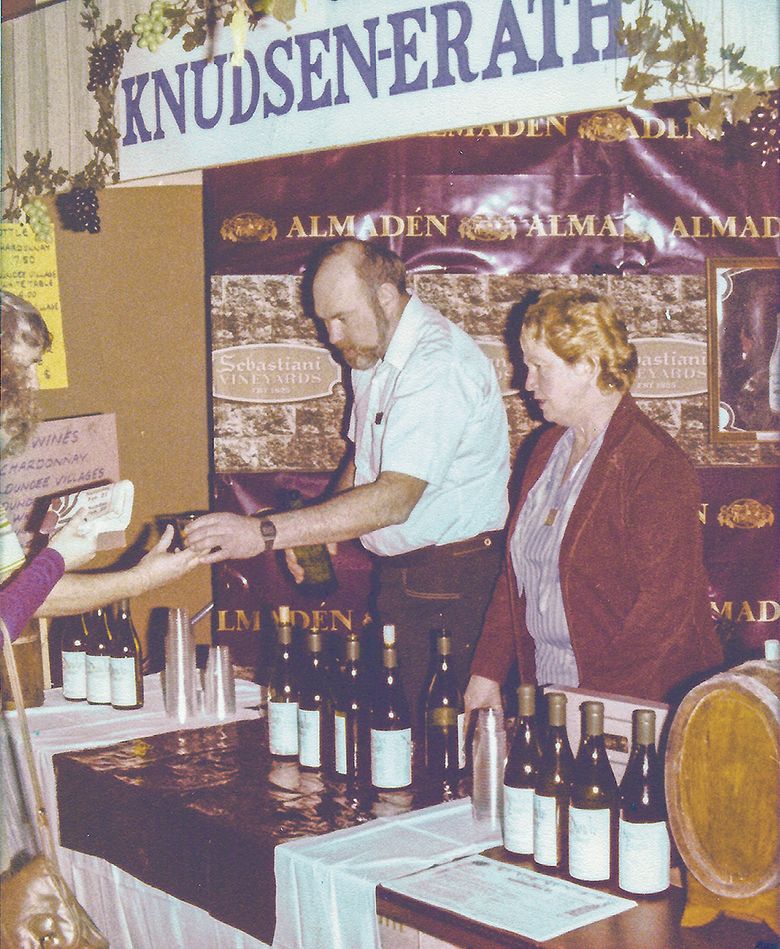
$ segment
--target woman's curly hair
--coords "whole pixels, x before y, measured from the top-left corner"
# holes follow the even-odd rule
[[[522,332],[541,341],[561,359],[570,364],[589,359],[599,368],[598,386],[603,392],[612,391],[625,392],[630,389],[637,375],[638,363],[636,348],[629,342],[626,326],[609,301],[590,291],[576,290],[555,290],[544,293],[538,301],[529,307],[523,319]]]

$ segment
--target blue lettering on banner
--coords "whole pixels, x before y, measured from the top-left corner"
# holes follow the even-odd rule
[[[125,123],[121,145],[125,148],[178,134],[183,136],[190,126],[206,130],[289,114],[333,108],[350,102],[357,92],[372,97],[395,96],[565,67],[556,32],[556,14],[562,6],[576,6],[577,48],[569,57],[569,66],[616,59],[626,54],[614,35],[621,16],[621,0],[503,0],[493,7],[492,20],[485,30],[485,6],[469,0],[448,0],[428,6],[419,6],[365,19],[359,27],[343,24],[270,41],[263,53],[247,49],[242,67],[229,67],[227,54],[186,62],[121,79]],[[532,26],[536,51],[541,50],[541,58],[532,58],[528,42]],[[531,27],[517,15],[521,8],[534,18]],[[388,71],[381,75],[378,63],[390,60]],[[477,33],[481,41],[479,57],[475,51]]]
[[[230,120],[230,125],[242,124],[252,118],[259,102],[260,86],[260,75],[257,60],[251,51],[245,50],[245,63],[248,67],[250,87],[249,101],[245,109],[243,102],[243,89],[244,69],[233,69],[233,110]]]

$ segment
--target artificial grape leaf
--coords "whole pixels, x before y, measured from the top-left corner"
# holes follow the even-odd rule
[[[295,18],[296,10],[296,0],[274,0],[271,11],[274,18],[283,23],[289,28],[291,21]]]
[[[193,50],[204,44],[206,39],[206,29],[202,22],[195,26],[188,32],[183,34],[182,39],[183,49],[188,52]]]
[[[743,88],[732,97],[730,108],[730,119],[733,124],[743,121],[747,121],[755,110],[763,101],[761,97],[750,88]]]

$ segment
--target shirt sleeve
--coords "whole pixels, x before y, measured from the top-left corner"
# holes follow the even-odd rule
[[[0,590],[0,613],[8,628],[12,642],[16,639],[26,624],[44,601],[64,573],[64,560],[58,551],[47,547]]]

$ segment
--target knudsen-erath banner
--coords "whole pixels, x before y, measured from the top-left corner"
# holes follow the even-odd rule
[[[209,56],[203,47],[187,54],[177,38],[153,53],[134,47],[126,57],[118,97],[121,119],[120,171],[123,180],[188,169],[446,129],[450,127],[617,105],[626,61],[614,35],[622,12],[621,0],[457,0],[413,4],[406,0],[342,0],[337,4],[315,0],[288,28],[269,17],[248,35],[243,66],[231,65],[233,43],[230,29],[219,30]]]

